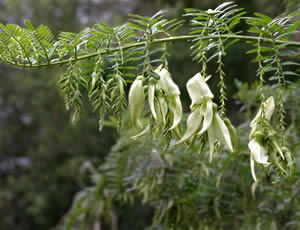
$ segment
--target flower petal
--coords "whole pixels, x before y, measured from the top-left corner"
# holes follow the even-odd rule
[[[187,122],[187,128],[185,133],[181,139],[172,146],[174,146],[178,145],[184,142],[194,135],[197,134],[195,133],[199,130],[203,117],[202,119],[200,107],[199,105],[189,116]]]
[[[143,136],[149,132],[150,132],[150,125],[147,125],[145,129],[143,131],[136,135],[131,137],[131,138],[135,140]]]
[[[265,148],[254,139],[253,139],[249,142],[248,146],[251,152],[251,154],[254,158],[254,160],[258,163],[265,165],[263,166],[267,166],[271,163],[269,162],[268,161],[268,154],[267,156]]]
[[[254,181],[258,181],[257,180],[255,172],[255,163],[253,155],[251,153],[250,159],[250,163],[252,178],[253,176]]]
[[[222,143],[232,152],[233,152],[233,148],[232,146],[230,134],[228,129],[224,122],[216,112],[214,115],[214,116],[212,124],[213,126],[214,132],[215,134]]]
[[[212,99],[214,97],[209,88],[205,80],[201,75],[202,74],[198,73],[192,77],[187,83],[187,87],[186,85],[190,98],[192,99],[192,103],[191,108],[196,104],[198,104],[202,103],[204,98],[208,98]]]
[[[213,157],[214,151],[215,136],[214,133],[212,126],[211,125],[208,129],[208,135],[209,147],[210,151],[209,156],[209,161],[211,162]]]
[[[168,96],[175,96],[180,95],[180,91],[179,88],[174,82],[171,77],[170,73],[164,68],[159,71],[156,68],[155,72],[160,76],[160,80],[158,82],[159,85]]]
[[[172,113],[173,117],[173,122],[172,126],[168,129],[170,130],[174,129],[180,122],[182,117],[182,107],[181,103],[180,98],[179,96],[175,96],[175,98],[171,98],[169,104],[169,108]]]
[[[154,105],[154,101],[155,89],[155,84],[151,83],[149,84],[148,93],[148,99],[150,110],[154,119],[158,119],[156,117],[156,113]]]
[[[158,101],[160,108],[160,110],[162,115],[163,123],[164,125],[166,122],[166,118],[168,111],[168,106],[166,101],[164,97],[162,96],[158,96]]]
[[[138,76],[132,84],[129,91],[128,108],[129,106],[129,116],[131,124],[135,127],[139,126],[141,127],[142,126],[141,123],[140,118],[143,112],[144,108],[145,99],[143,85],[143,80],[142,82],[143,77],[142,76]]]
[[[266,118],[269,122],[270,120],[275,108],[275,104],[274,99],[271,95],[263,104],[264,108],[265,116],[265,120]],[[262,107],[261,107],[255,117],[250,124],[250,127],[255,129],[257,121],[262,115]]]
[[[213,104],[211,100],[207,100],[205,104],[201,105],[207,108],[205,108],[204,116],[204,120],[203,125],[201,131],[196,135],[200,135],[204,133],[211,125],[213,117]]]

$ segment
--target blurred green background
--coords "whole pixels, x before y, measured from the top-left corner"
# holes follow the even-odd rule
[[[84,168],[88,161],[96,165],[101,164],[112,146],[119,136],[113,128],[106,128],[99,134],[97,124],[97,114],[92,114],[87,106],[79,122],[75,126],[71,124],[69,115],[65,109],[63,100],[58,91],[56,83],[64,68],[56,68],[28,71],[17,69],[1,64],[0,69],[1,82],[0,89],[0,229],[32,230],[37,229],[50,229],[60,224],[71,204],[74,194],[87,184]],[[59,31],[79,32],[83,28],[101,21],[111,26],[121,24],[125,22],[129,13],[144,15],[151,15],[163,8],[169,10],[171,16],[176,17],[182,15],[184,7],[205,9],[212,8],[225,1],[219,0],[154,0],[150,1],[142,0],[0,0],[0,22],[4,24],[9,23],[24,25],[24,19],[30,19],[34,25],[45,24],[57,35]],[[233,82],[233,78],[245,82],[253,82],[255,77],[255,65],[249,64],[252,56],[246,54],[247,46],[239,43],[231,48],[229,54],[225,59],[228,97],[232,98],[237,91],[237,87]],[[170,52],[171,56],[169,60],[170,71],[182,90],[185,110],[188,111],[189,99],[184,87],[187,80],[201,68],[191,60],[188,43],[178,43],[171,47]],[[260,12],[272,17],[276,16],[285,11],[292,10],[299,1],[265,0],[237,0],[236,2],[240,7],[245,8],[249,16],[254,12]],[[133,228],[130,223],[145,222],[150,225],[152,211],[137,204],[135,208],[120,217],[121,229],[142,229],[138,227]],[[227,105],[228,113],[234,124],[239,124],[242,120],[239,112],[240,106],[231,100]],[[217,83],[211,82],[212,89],[217,93]],[[213,74],[214,63],[209,66]],[[244,26],[240,26],[239,30],[245,30]]]

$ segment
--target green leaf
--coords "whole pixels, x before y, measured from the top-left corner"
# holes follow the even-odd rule
[[[28,19],[26,19],[25,22],[25,24],[29,29],[34,31],[36,29],[34,27]]]
[[[266,24],[271,22],[273,19],[263,14],[259,13],[254,13],[254,15],[262,19],[263,19]]]
[[[152,71],[149,71],[150,76],[157,80],[161,79],[160,78],[160,76],[156,73]]]

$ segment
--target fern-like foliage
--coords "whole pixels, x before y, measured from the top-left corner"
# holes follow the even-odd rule
[[[290,66],[299,65],[299,63],[293,61],[289,61],[283,60],[288,56],[295,54],[294,50],[287,48],[290,44],[290,42],[279,44],[275,43],[278,39],[288,41],[289,36],[299,32],[294,29],[300,25],[299,21],[293,22],[294,13],[287,16],[272,19],[266,16],[259,13],[255,13],[257,17],[247,18],[247,22],[251,27],[248,32],[258,34],[262,38],[268,38],[272,42],[268,45],[261,45],[260,40],[255,44],[257,48],[250,50],[249,53],[256,52],[257,54],[257,60],[259,64],[259,71],[261,84],[264,81],[262,76],[266,73],[271,72],[272,74],[269,80],[273,80],[277,82],[273,86],[279,88],[280,92],[278,103],[279,107],[280,119],[280,129],[283,135],[285,124],[284,117],[285,119],[285,111],[283,103],[283,90],[285,87],[287,81],[286,76],[298,76],[300,75],[293,71],[284,70]]]
[[[191,24],[192,26],[190,34],[197,34],[198,36],[192,41],[196,43],[191,47],[193,50],[194,60],[196,60],[202,64],[202,69],[201,73],[206,76],[207,63],[213,59],[217,57],[218,68],[216,72],[219,74],[220,98],[220,107],[221,115],[224,116],[225,112],[225,103],[226,97],[225,88],[226,88],[224,79],[225,73],[223,70],[224,65],[222,59],[226,54],[226,49],[235,43],[239,41],[239,39],[230,39],[230,36],[226,38],[222,38],[222,35],[230,35],[239,34],[241,31],[233,31],[234,27],[239,23],[242,17],[246,12],[243,11],[243,9],[236,9],[237,5],[232,2],[227,2],[222,4],[213,10],[210,9],[206,11],[202,10],[194,9],[186,9],[186,16],[192,16]],[[215,35],[215,39],[205,39],[209,35]],[[211,52],[209,51],[216,48],[216,52]]]
[[[298,209],[299,197],[298,189],[292,192],[292,201],[284,202],[278,192],[282,190],[286,192],[291,191],[289,186],[296,188],[300,182],[298,176],[283,180],[275,185],[266,185],[274,174],[262,176],[266,187],[261,184],[253,183],[248,176],[248,157],[244,154],[247,149],[247,125],[243,124],[237,128],[238,136],[245,137],[240,140],[240,151],[230,155],[227,151],[221,150],[215,161],[208,163],[206,159],[209,154],[207,147],[201,150],[201,143],[197,143],[194,148],[187,151],[183,148],[167,149],[162,145],[145,138],[133,142],[127,137],[133,135],[130,130],[121,134],[121,137],[112,149],[104,164],[99,167],[99,172],[91,174],[95,185],[89,189],[96,189],[101,183],[102,193],[108,195],[106,202],[111,202],[111,198],[116,204],[126,202],[131,203],[140,198],[144,204],[149,205],[154,209],[152,228],[160,227],[167,230],[210,229],[220,229],[224,228],[241,229],[255,228],[259,225],[267,229],[273,226],[282,227],[299,226],[299,222],[294,222],[296,214],[289,215]],[[78,206],[81,202],[76,198],[70,213],[81,213]],[[101,178],[105,177],[104,187],[101,180],[97,181],[93,178]],[[99,217],[102,222],[111,220],[104,217]],[[278,206],[279,202],[285,204],[283,209]],[[110,213],[113,209],[113,204],[107,212]],[[88,214],[91,219],[92,213],[81,211]],[[77,214],[77,221],[82,219]],[[263,175],[263,169],[258,172]],[[98,198],[98,202],[105,202]],[[87,207],[94,207],[92,203]],[[83,227],[84,221],[80,221]],[[269,200],[264,199],[269,196]]]
[[[82,107],[82,98],[81,87],[87,88],[88,86],[88,82],[83,77],[81,73],[81,69],[79,67],[78,63],[74,64],[76,65],[70,64],[70,65],[67,72],[63,74],[61,78],[58,83],[59,87],[63,94],[67,110],[72,110],[72,121],[75,122],[79,117],[80,112]]]

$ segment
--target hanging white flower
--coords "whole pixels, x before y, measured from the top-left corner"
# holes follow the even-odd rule
[[[143,78],[142,76],[138,76],[134,81],[131,86],[129,92],[128,106],[129,108],[129,116],[131,124],[136,128],[138,127],[142,127],[141,120],[141,116],[143,112],[144,108],[145,98],[143,86]]]
[[[263,115],[262,108],[264,108],[264,119],[267,119],[265,120],[270,121],[272,115],[275,109],[275,104],[274,99],[271,95],[262,105],[259,110],[255,117],[251,122],[250,124],[251,130],[250,137],[256,131],[256,127],[259,120]]]
[[[211,99],[214,97],[209,87],[206,82],[207,79],[204,79],[200,73],[198,73],[192,77],[187,83],[187,89],[190,97],[192,101],[191,108],[196,104],[200,104],[205,100]]]
[[[192,103],[190,107],[192,111],[187,121],[187,128],[185,133],[181,139],[176,143],[173,146],[180,144],[186,141],[195,135],[201,135],[207,131],[209,141],[210,153],[210,158],[211,160],[213,155],[214,149],[214,143],[218,140],[223,144],[231,151],[233,150],[230,133],[227,127],[224,122],[220,117],[215,109],[214,111],[214,106],[216,106],[212,101],[213,95],[210,90],[206,82],[208,79],[203,78],[199,72],[192,78],[187,82],[187,90],[192,101]]]
[[[270,162],[268,162],[268,157],[266,149],[257,141],[254,139],[253,139],[249,142],[248,146],[251,152],[250,163],[251,169],[251,173],[254,180],[257,181],[256,175],[255,172],[255,162],[258,163],[262,164],[265,166],[269,166]]]
[[[169,102],[168,104],[171,115],[173,122],[169,130],[176,128],[179,124],[181,120],[182,116],[182,107],[180,97],[180,92],[179,88],[174,82],[171,77],[170,73],[164,68],[158,67],[155,71],[160,77],[160,79],[157,84],[159,88],[161,88],[165,93],[167,97]]]

